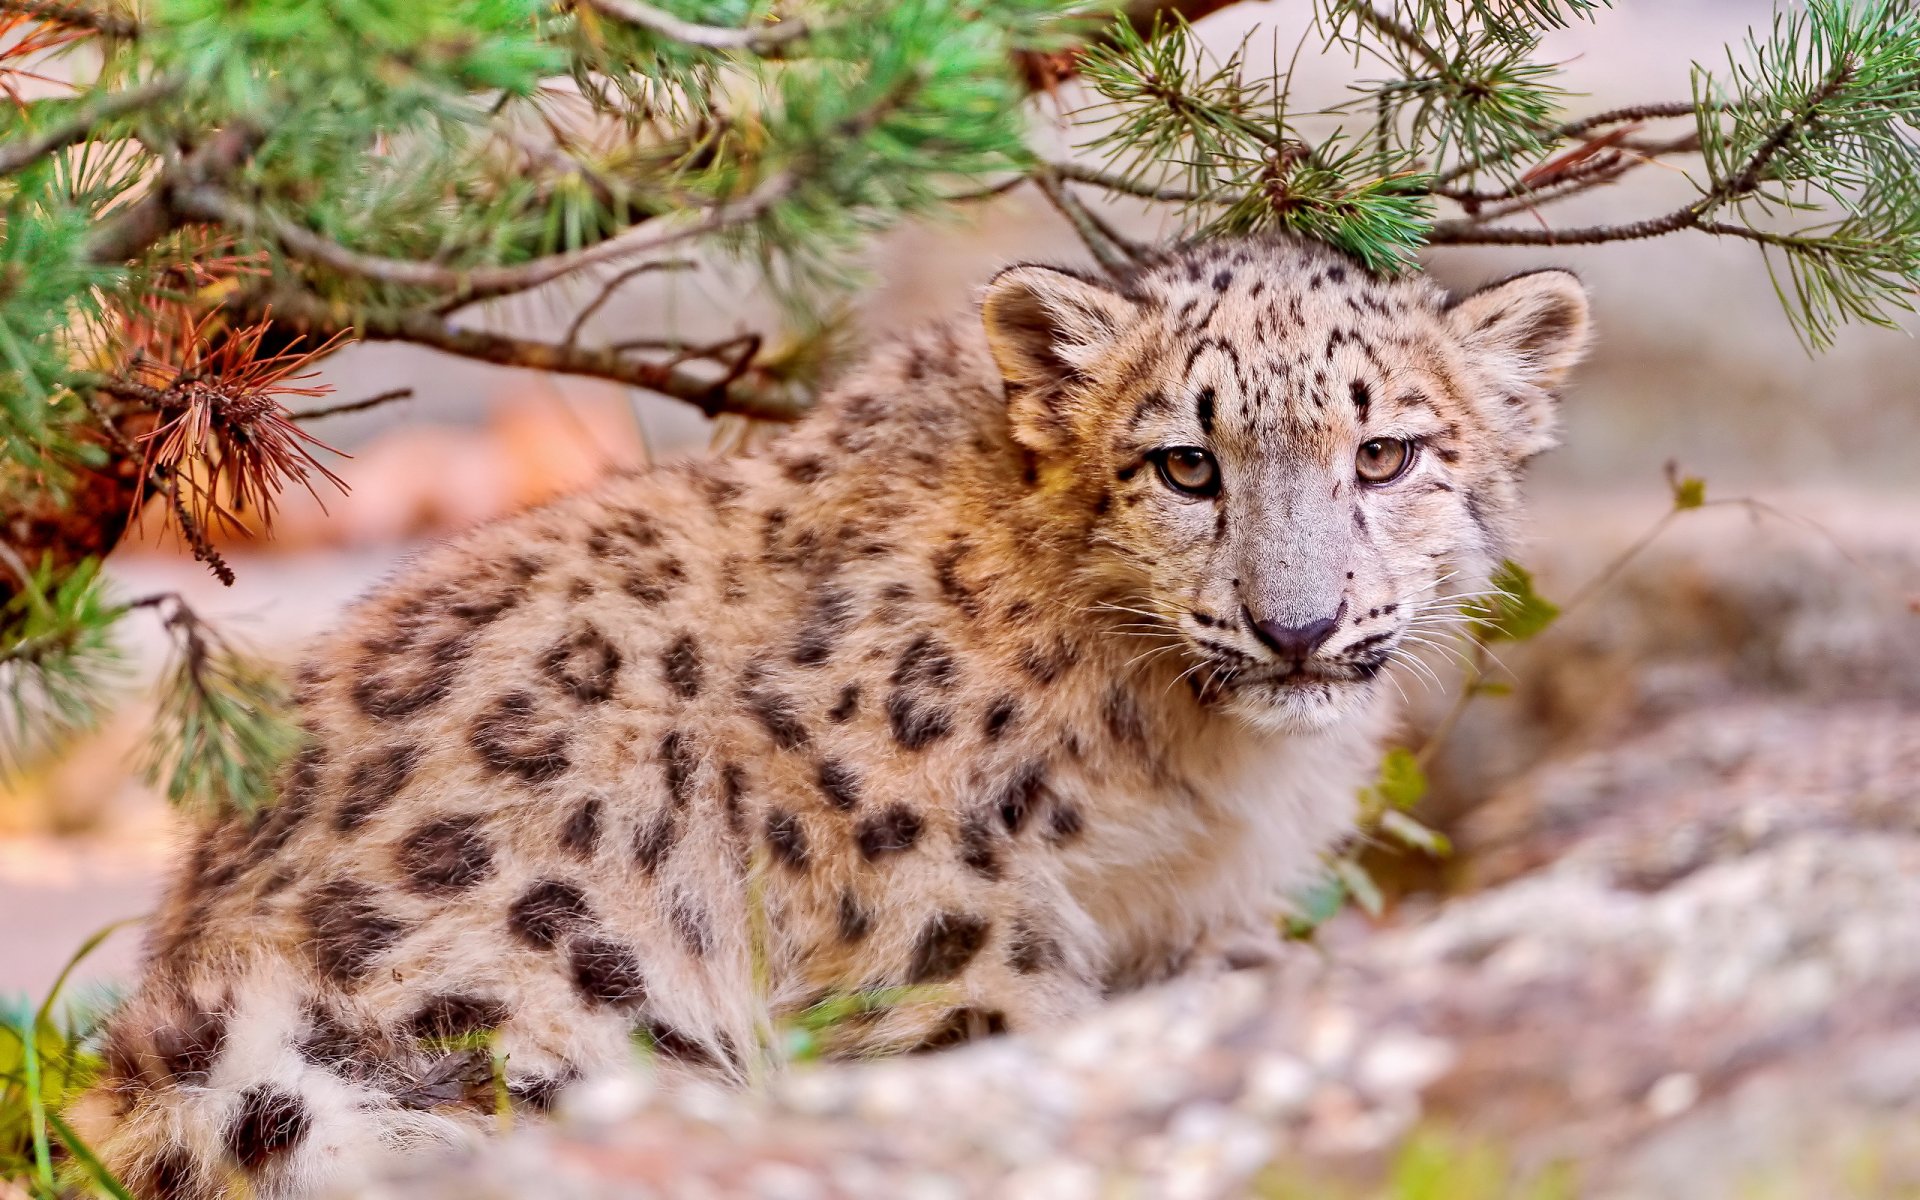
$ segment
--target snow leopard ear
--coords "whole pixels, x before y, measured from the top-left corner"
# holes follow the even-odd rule
[[[1040,266],[1020,265],[1001,271],[988,285],[982,304],[982,317],[990,350],[1007,387],[1010,414],[1017,436],[1035,449],[1043,449],[1060,434],[1071,433],[1064,389],[1091,378],[1100,359],[1140,316],[1135,304],[1110,289],[1068,272]]]
[[[1565,270],[1549,269],[1519,275],[1474,292],[1455,303],[1448,314],[1452,328],[1469,355],[1492,376],[1494,394],[1485,397],[1493,424],[1507,435],[1509,453],[1522,460],[1555,444],[1555,393],[1591,343],[1591,325],[1587,295],[1578,277]]]

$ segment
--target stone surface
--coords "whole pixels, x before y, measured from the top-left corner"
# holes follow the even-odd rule
[[[1042,1039],[1000,1039],[940,1055],[855,1066],[798,1069],[750,1094],[654,1093],[642,1078],[582,1087],[558,1127],[524,1131],[468,1159],[393,1183],[391,1196],[1032,1197],[1230,1197],[1285,1180],[1372,1177],[1418,1127],[1460,1128],[1502,1146],[1517,1174],[1571,1168],[1584,1195],[1712,1200],[1777,1195],[1908,1195],[1920,1182],[1920,710],[1884,701],[1849,705],[1742,704],[1687,713],[1612,747],[1552,761],[1507,788],[1462,829],[1470,890],[1443,901],[1406,905],[1388,928],[1337,928],[1324,954],[1304,949],[1276,969],[1193,979],[1117,1003],[1081,1025]]]

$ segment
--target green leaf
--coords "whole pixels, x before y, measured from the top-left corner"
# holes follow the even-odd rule
[[[1309,940],[1320,926],[1338,914],[1347,902],[1349,892],[1343,880],[1329,868],[1317,881],[1294,898],[1282,924],[1282,934],[1291,940]]]
[[[1533,638],[1548,627],[1559,615],[1559,608],[1536,592],[1531,573],[1511,560],[1504,560],[1491,579],[1493,593],[1465,607],[1471,617],[1474,636],[1484,642],[1523,641]]]
[[[1338,858],[1332,864],[1332,868],[1351,897],[1369,916],[1378,917],[1384,912],[1385,900],[1377,885],[1371,876],[1359,862],[1350,858]]]
[[[1383,757],[1375,786],[1380,796],[1391,809],[1408,810],[1424,798],[1428,790],[1428,780],[1415,754],[1404,747],[1395,747]]]
[[[1379,821],[1382,832],[1391,836],[1403,844],[1437,858],[1449,856],[1452,849],[1450,838],[1401,811],[1390,810],[1383,813]]]

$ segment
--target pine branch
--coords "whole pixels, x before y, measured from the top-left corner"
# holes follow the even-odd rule
[[[738,29],[706,25],[684,20],[653,5],[634,0],[584,0],[592,9],[608,17],[630,24],[671,40],[709,50],[742,51],[765,56],[777,56],[790,44],[808,35],[809,30],[804,22],[791,18],[758,28]]]
[[[0,0],[0,12],[18,13],[69,26],[88,29],[107,36],[125,39],[137,38],[141,26],[135,18],[85,4],[61,2],[57,0]]]
[[[181,226],[187,216],[175,203],[176,188],[227,176],[249,157],[264,138],[264,131],[248,123],[238,123],[211,136],[206,143],[162,174],[145,196],[121,210],[88,237],[84,253],[91,262],[106,265],[123,265]]]
[[[342,274],[394,285],[419,287],[448,292],[450,301],[509,294],[534,288],[594,265],[653,252],[759,219],[794,190],[798,178],[784,171],[768,179],[746,197],[704,210],[696,220],[667,231],[637,226],[586,248],[510,266],[451,268],[434,263],[385,257],[358,251],[242,201],[219,188],[207,186],[178,189],[172,205],[180,215],[193,219],[219,222],[248,235],[269,238],[284,251]]]
[[[1098,187],[1107,191],[1159,202],[1174,202],[1188,204],[1202,202],[1204,197],[1185,189],[1167,186],[1154,186],[1129,177],[1117,175],[1070,161],[1054,161],[1046,164],[1046,168],[1061,178]]]
[[[806,408],[802,403],[765,390],[740,379],[712,381],[676,367],[643,360],[613,348],[588,348],[532,340],[456,326],[446,317],[416,310],[357,312],[304,293],[279,291],[248,299],[240,311],[270,315],[274,321],[312,337],[350,336],[366,340],[407,342],[498,365],[604,379],[691,403],[708,416],[730,413],[760,420],[787,422],[796,419]]]
[[[1099,224],[1091,213],[1071,195],[1057,177],[1044,167],[1033,172],[1033,181],[1050,203],[1068,222],[1089,252],[1110,276],[1121,279],[1135,267],[1132,248]]]
[[[305,422],[364,411],[413,396],[415,390],[411,387],[399,387],[381,392],[361,400],[305,410],[290,415],[293,420]]]
[[[1666,214],[1630,223],[1599,225],[1560,230],[1548,228],[1488,228],[1473,220],[1441,221],[1434,226],[1429,240],[1434,244],[1538,245],[1555,246],[1637,240],[1662,236],[1699,226],[1700,214],[1689,206]]]
[[[1452,65],[1432,46],[1413,29],[1367,3],[1354,3],[1345,6],[1343,10],[1353,14],[1359,21],[1407,51],[1426,65],[1437,78],[1447,78],[1453,74]]]
[[[98,723],[110,688],[122,671],[122,658],[110,633],[121,610],[107,601],[95,558],[87,558],[65,569],[44,560],[35,571],[4,541],[0,546],[0,635],[0,780],[39,752]]]
[[[642,275],[658,271],[691,269],[695,264],[686,260],[656,260],[635,265],[618,272],[604,283],[594,297],[575,314],[564,336],[563,345],[568,348],[576,346],[587,323],[629,282]]]
[[[304,735],[291,718],[286,690],[278,677],[229,645],[176,594],[168,593],[138,599],[131,606],[164,610],[162,624],[175,643],[172,662],[162,678],[159,712],[140,769],[149,785],[162,785],[169,800],[178,805],[253,813],[273,802],[273,779],[279,767],[299,746]]]
[[[1700,116],[1701,106],[1691,101],[1640,104],[1607,110],[1539,131],[1535,139],[1501,148],[1488,155],[1458,164],[1436,175],[1436,188],[1444,188],[1458,180],[1502,164],[1538,149],[1583,137],[1595,130],[1617,125],[1635,123],[1647,120]]]
[[[51,155],[95,136],[101,125],[160,102],[176,93],[179,86],[175,80],[159,80],[125,92],[108,93],[96,98],[67,120],[29,139],[0,147],[0,177],[10,176]]]

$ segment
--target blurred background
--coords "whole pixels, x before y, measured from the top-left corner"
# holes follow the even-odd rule
[[[1706,480],[1708,499],[1755,498],[1768,507],[1716,506],[1688,513],[1541,642],[1501,653],[1511,694],[1475,702],[1437,763],[1425,818],[1452,831],[1541,762],[1612,742],[1699,708],[1761,705],[1790,731],[1807,727],[1795,714],[1849,705],[1920,706],[1920,623],[1909,610],[1920,585],[1920,356],[1907,330],[1845,329],[1833,349],[1811,356],[1782,316],[1764,260],[1749,243],[1687,235],[1596,247],[1432,250],[1427,263],[1445,283],[1463,287],[1536,265],[1569,265],[1585,277],[1595,298],[1600,343],[1565,399],[1565,444],[1535,466],[1531,538],[1520,553],[1548,597],[1568,597],[1672,507],[1665,464]],[[289,495],[275,539],[223,545],[239,581],[223,589],[177,547],[148,540],[120,548],[109,566],[124,595],[174,589],[233,637],[275,660],[289,660],[348,603],[428,540],[651,460],[708,451],[715,430],[687,405],[603,383],[492,368],[404,346],[357,345],[325,361],[326,405],[409,386],[412,398],[312,427],[347,458],[330,463],[353,487],[350,497]],[[135,701],[99,734],[13,783],[0,802],[0,993],[42,992],[87,933],[149,908],[171,850],[171,814],[127,769],[146,720]],[[1021,259],[1076,261],[1080,246],[1053,210],[1025,188],[977,205],[964,219],[892,233],[871,256],[871,283],[842,318],[860,343],[964,306],[999,265]],[[1616,0],[1612,10],[1549,39],[1546,56],[1563,60],[1576,111],[1687,97],[1690,62],[1711,61],[1772,10],[1764,0]],[[588,336],[719,338],[777,322],[747,274],[718,268],[642,278],[594,316]],[[1233,5],[1200,25],[1209,44],[1226,50],[1246,38],[1253,67],[1290,56],[1308,29],[1309,5],[1285,1]],[[1626,219],[1682,204],[1692,193],[1685,179],[1657,168],[1554,211],[1557,224]],[[561,334],[591,283],[464,314],[463,321],[545,336]],[[1354,64],[1311,54],[1302,54],[1293,88],[1303,104],[1336,103]],[[125,980],[136,958],[137,930],[117,932],[80,972],[99,981]],[[1462,886],[1479,864],[1459,858],[1403,871],[1416,910],[1421,890]],[[156,671],[163,643],[149,622],[127,623],[139,678]],[[1411,730],[1435,723],[1450,698],[1409,680]],[[1153,216],[1111,209],[1122,229],[1150,238]],[[1040,107],[1043,116],[1080,102],[1071,84]]]

